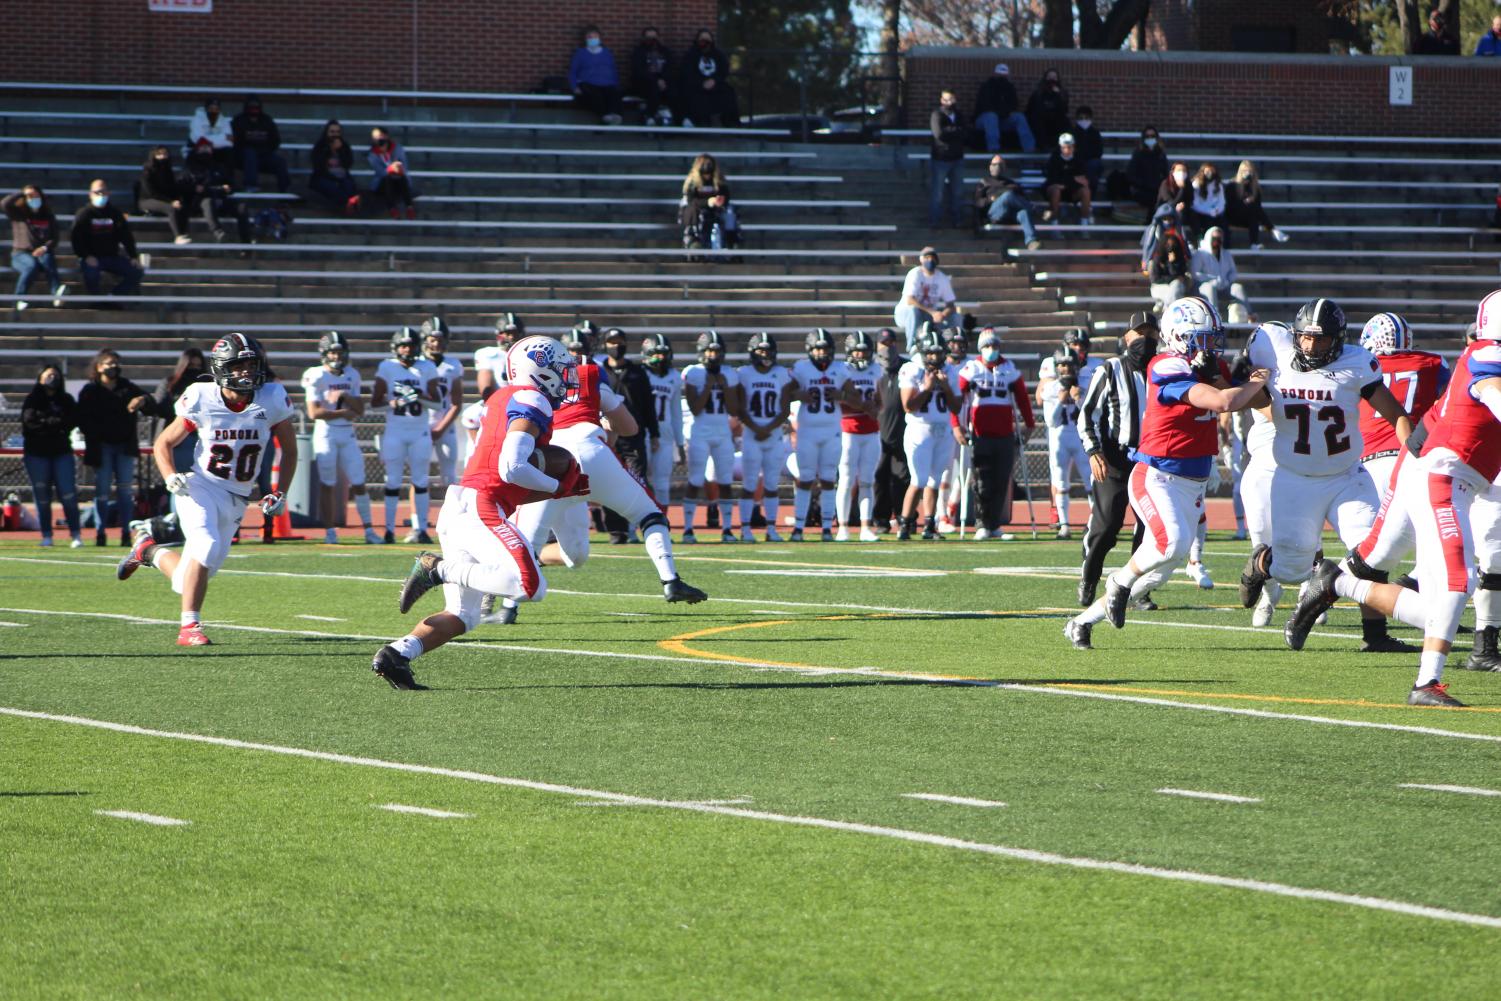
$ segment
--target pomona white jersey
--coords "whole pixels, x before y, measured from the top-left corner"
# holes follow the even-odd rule
[[[1283,323],[1263,323],[1252,334],[1246,346],[1252,368],[1267,368],[1274,374],[1267,388],[1271,398],[1270,410],[1274,426],[1272,459],[1277,467],[1308,476],[1328,476],[1345,472],[1357,463],[1364,451],[1359,422],[1361,399],[1383,384],[1379,363],[1371,353],[1358,345],[1346,344],[1338,358],[1324,367],[1301,372],[1295,364],[1297,352],[1291,329]]]
[[[786,386],[792,381],[792,376],[788,369],[780,365],[773,365],[767,372],[761,372],[752,364],[746,364],[737,370],[744,397],[744,410],[751,419],[762,425],[780,413],[781,399]]]
[[[811,431],[815,433],[838,431],[840,423],[839,399],[844,382],[849,378],[844,362],[834,361],[825,369],[819,369],[810,359],[804,358],[795,362],[791,371],[792,381],[796,384],[798,398],[811,393],[810,401],[799,404],[796,425],[800,433]]]
[[[463,378],[465,370],[462,362],[446,356],[441,362],[434,363],[427,359],[435,368],[437,372],[438,405],[428,410],[428,426],[435,425],[446,414],[455,391]],[[449,428],[449,434],[454,433],[456,421]]]
[[[724,390],[717,388],[708,395],[701,413],[692,415],[690,435],[730,437],[730,431],[728,407]],[[695,364],[686,368],[682,374],[684,389],[691,388],[696,392],[702,391],[708,377],[708,371],[703,364]],[[726,366],[719,370],[725,377],[726,386],[732,388],[740,384],[737,369]]]
[[[396,386],[403,385],[408,386],[420,395],[426,393],[428,383],[438,378],[437,368],[425,359],[416,359],[409,368],[393,358],[388,358],[380,362],[376,372],[376,378],[385,381],[388,397],[386,423],[386,433],[391,434],[410,434],[425,433],[429,425],[424,406],[416,403],[403,403],[396,393]]]
[[[1086,390],[1091,385],[1094,375],[1103,365],[1103,361],[1098,358],[1088,358],[1080,368],[1078,375],[1078,384]],[[1051,379],[1056,379],[1055,360],[1051,355],[1042,360],[1039,369],[1039,382]]]
[[[252,401],[241,410],[232,410],[224,400],[221,388],[212,381],[191,384],[176,403],[174,411],[198,433],[193,470],[198,475],[232,493],[247,498],[256,487],[256,481],[265,453],[276,443],[272,428],[294,416],[294,411],[284,388],[278,383],[267,383],[257,390]]]
[[[683,382],[681,373],[671,367],[661,376],[648,367],[647,371],[651,386],[658,423],[661,430],[660,439],[681,446],[684,440],[681,407]]]
[[[506,350],[497,345],[491,345],[475,350],[473,358],[473,366],[476,374],[483,371],[490,371],[494,378],[494,383],[498,388],[508,385],[505,370]]]
[[[915,413],[907,412],[905,418],[907,424],[924,423],[946,426],[949,422],[949,411],[947,399],[942,393],[936,391],[931,394],[923,411]],[[898,384],[900,388],[920,390],[926,371],[924,363],[921,359],[906,362],[898,372]],[[957,395],[959,382],[958,372],[955,366],[946,363],[942,366],[947,375],[949,384]]]
[[[339,393],[359,398],[361,392],[361,378],[354,366],[346,365],[341,372],[334,372],[322,365],[306,369],[300,380],[307,400],[315,400],[327,407],[336,407],[332,395]],[[354,429],[351,420],[347,418],[320,419],[315,426],[315,434],[318,430],[346,432]]]

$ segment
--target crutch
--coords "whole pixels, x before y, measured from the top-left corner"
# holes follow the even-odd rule
[[[1027,504],[1032,540],[1037,540],[1038,534],[1029,475],[1026,464],[1026,456],[1027,438],[1024,431],[1018,435],[1019,452],[1017,460],[1017,466],[1021,471],[1021,478]]]
[[[969,509],[970,489],[972,470],[972,445],[967,441],[959,450],[959,461],[960,465],[959,486],[961,493],[959,508],[959,519],[958,534],[961,541],[963,540]]]

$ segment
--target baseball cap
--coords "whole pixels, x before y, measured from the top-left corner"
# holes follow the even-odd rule
[[[920,257],[930,255],[937,256],[937,248],[931,245],[923,247],[920,251],[918,256]]]
[[[1133,331],[1148,328],[1154,331],[1158,329],[1159,325],[1155,316],[1149,312],[1137,312],[1130,315],[1126,330]]]
[[[1009,75],[1009,68],[1007,64],[1003,62],[995,64],[994,73],[1001,75]]]
[[[1065,132],[1060,134],[1058,139],[1059,145],[1075,145],[1075,138],[1072,133]]]

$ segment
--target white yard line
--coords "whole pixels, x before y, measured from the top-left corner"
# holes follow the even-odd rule
[[[397,813],[416,815],[442,819],[465,819],[472,818],[474,814],[447,811],[423,807],[394,803],[380,804],[377,808]]]
[[[1219,793],[1171,788],[1159,788],[1154,791],[1160,794],[1189,798],[1241,804],[1258,803],[1262,802],[1261,798],[1248,797]]]
[[[300,619],[325,622],[342,622],[347,620],[342,618],[305,614],[299,614],[295,616]]]
[[[95,814],[103,816],[134,821],[156,826],[188,826],[191,822],[187,820],[131,811],[115,810],[94,810]]]
[[[1501,797],[1501,790],[1442,784],[1401,783],[1398,788],[1414,789],[1491,797]]]
[[[1501,917],[1456,911],[1427,905],[1260,880],[1067,855],[968,840],[938,834],[834,819],[783,814],[700,802],[666,800],[464,770],[458,770],[190,733],[157,730],[105,721],[0,707],[0,714],[87,727],[119,733],[169,739],[347,765],[434,776],[584,799],[699,813],[748,820],[856,834],[990,855],[1027,862],[1241,890],[1288,898],[1336,904],[1455,923],[1501,929]]]
[[[739,797],[728,799],[716,799],[685,801],[679,801],[686,806],[721,806],[750,804],[754,800],[750,797]],[[638,806],[642,804],[609,800],[587,799],[578,801],[573,805],[589,807],[605,807]]]
[[[912,799],[979,808],[992,808],[1005,807],[1007,803],[966,797],[927,793],[903,793],[901,797]]]

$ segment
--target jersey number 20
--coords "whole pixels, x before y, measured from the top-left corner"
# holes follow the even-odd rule
[[[260,444],[249,444],[241,448],[237,455],[231,446],[224,444],[216,444],[210,447],[209,458],[205,465],[207,472],[224,479],[234,479],[240,482],[249,482],[255,478],[259,470],[259,461],[262,449]]]

